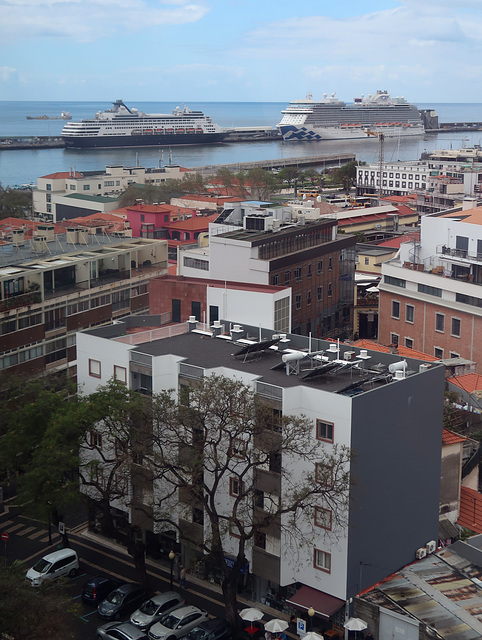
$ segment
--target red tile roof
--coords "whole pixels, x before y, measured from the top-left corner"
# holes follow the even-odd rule
[[[383,196],[382,199],[384,201],[393,203],[397,203],[416,202],[417,200],[417,195],[415,194],[406,194],[408,195],[399,196],[401,195]]]
[[[416,231],[414,232],[410,232],[400,236],[378,243],[377,242],[377,246],[382,247],[398,249],[402,243],[420,239],[420,231]]]
[[[204,202],[214,203],[217,205],[221,205],[226,202],[240,202],[244,200],[240,197],[232,196],[228,196],[218,197],[207,195],[203,195],[189,194],[178,197],[181,200],[191,200],[195,201]]]
[[[469,393],[473,393],[475,391],[482,390],[482,376],[473,372],[468,374],[447,378],[447,381],[456,386]]]
[[[83,174],[76,171],[68,171],[66,172],[57,172],[43,176],[40,176],[40,178],[47,179],[53,179],[51,180],[58,179],[79,178],[83,178]]]
[[[460,495],[460,510],[458,524],[468,529],[477,533],[482,533],[482,495],[478,492],[462,485]]]
[[[65,229],[59,224],[37,222],[20,218],[9,217],[0,220],[0,231],[8,235],[13,229],[24,229],[26,239],[29,238],[36,232],[39,225],[42,226],[46,224],[51,225],[53,224],[55,233],[65,233]]]
[[[443,429],[442,438],[442,444],[445,445],[454,444],[464,442],[468,439],[467,438],[451,431],[447,429]]]
[[[195,231],[196,230],[207,230],[210,222],[214,222],[218,216],[218,213],[206,216],[197,216],[188,218],[184,220],[177,221],[170,223],[170,228],[174,230],[179,229]]]
[[[397,348],[398,356],[433,362],[435,361],[439,361],[439,359],[435,357],[425,353],[399,345]],[[382,352],[386,353],[390,353],[391,351],[390,347],[382,345],[372,341],[363,339],[351,343],[360,348]]]

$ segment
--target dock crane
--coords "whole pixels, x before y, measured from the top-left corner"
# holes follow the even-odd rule
[[[378,138],[378,167],[379,179],[378,198],[381,199],[383,191],[382,188],[382,184],[384,161],[384,139],[385,135],[384,133],[370,130],[367,129],[366,132],[367,136],[373,136]]]

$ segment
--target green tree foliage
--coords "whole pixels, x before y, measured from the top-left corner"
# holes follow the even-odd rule
[[[355,185],[356,179],[356,169],[359,164],[355,161],[351,161],[337,169],[333,171],[334,180],[342,184],[344,190],[348,191]]]
[[[185,173],[182,180],[178,179],[169,179],[159,185],[150,183],[144,184],[132,184],[124,191],[119,200],[119,207],[125,207],[135,205],[137,201],[141,201],[145,204],[164,203],[169,203],[172,198],[188,194],[201,194],[206,192],[205,180],[201,174],[194,171]]]
[[[25,218],[27,213],[32,210],[32,194],[30,190],[18,189],[13,189],[9,187],[3,188],[0,183],[0,219],[11,217],[21,218]]]
[[[25,579],[26,567],[19,562],[15,562],[0,572],[0,636],[17,640],[64,640],[71,635],[73,609],[71,597],[63,592],[61,580],[55,583],[47,582],[40,587],[34,589]]]
[[[149,463],[163,493],[155,495],[154,518],[167,529],[178,528],[181,539],[207,554],[221,575],[226,617],[232,625],[238,625],[237,602],[237,584],[246,561],[246,549],[272,529],[282,527],[284,538],[282,553],[289,554],[298,546],[312,542],[307,537],[307,530],[314,534],[314,507],[322,505],[333,511],[333,536],[346,524],[345,518],[349,484],[348,463],[350,456],[349,449],[333,447],[325,450],[313,436],[313,423],[304,416],[281,415],[261,402],[249,388],[239,381],[214,375],[198,381],[183,393],[179,403],[169,391],[153,397],[153,446]],[[280,475],[283,469],[283,491],[280,483],[270,494],[259,492],[257,484],[258,474],[265,468]],[[183,522],[192,522],[195,509],[203,514],[204,525],[201,531],[183,527]],[[226,545],[227,538],[237,546],[233,566],[227,566],[225,559],[230,552]],[[301,465],[306,466],[306,474],[294,473]],[[234,499],[225,501],[230,492]]]
[[[299,177],[299,173],[300,173],[298,168],[293,166],[287,166],[282,169],[277,175],[278,179],[282,182],[287,181],[291,188],[294,183]]]

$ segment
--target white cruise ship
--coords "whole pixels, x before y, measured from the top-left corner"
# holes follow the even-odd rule
[[[339,100],[334,94],[315,101],[310,94],[305,99],[290,102],[287,108],[282,111],[283,117],[277,126],[285,140],[329,140],[365,138],[372,133],[383,133],[388,137],[424,135],[424,126],[419,112],[416,106],[409,103],[403,98],[392,98],[387,91],[377,91],[376,94],[355,98],[353,105]]]
[[[67,148],[97,148],[159,146],[167,146],[182,144],[202,144],[220,142],[228,135],[229,131],[212,122],[211,118],[200,111],[194,111],[186,107],[176,107],[171,114],[147,114],[136,109],[129,109],[122,100],[117,99],[110,110],[96,112],[94,119],[84,119],[80,122],[68,122],[63,129],[61,135]]]

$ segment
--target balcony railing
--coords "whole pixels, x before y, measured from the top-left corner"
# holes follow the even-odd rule
[[[37,291],[33,292],[28,292],[23,294],[13,295],[0,302],[0,312],[8,310],[41,302],[41,296],[40,292]]]
[[[436,252],[438,255],[442,255],[459,259],[466,260],[470,262],[478,262],[482,263],[482,253],[475,252],[470,252],[463,249],[459,249],[448,247],[445,245],[438,245],[436,248]]]

